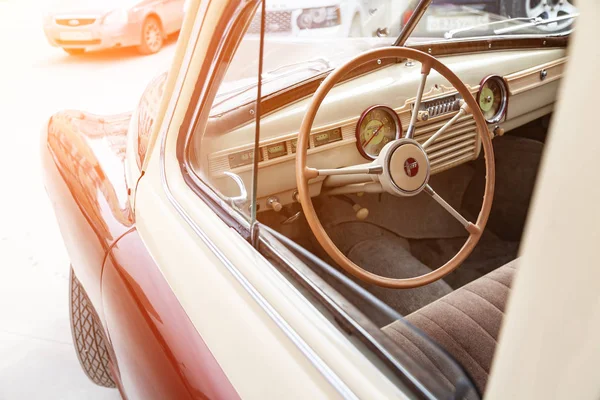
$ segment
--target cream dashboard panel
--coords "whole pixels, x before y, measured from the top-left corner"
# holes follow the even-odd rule
[[[356,125],[363,111],[376,104],[388,106],[398,114],[403,130],[407,128],[420,76],[420,64],[407,62],[385,68],[338,85],[329,93],[315,118],[308,153],[308,165],[317,168],[336,168],[369,162],[357,151],[355,133]],[[501,121],[490,127],[490,132],[497,125],[507,130],[514,128],[551,111],[566,61],[564,48],[551,50],[511,51],[454,56],[440,58],[467,86],[475,96],[483,78],[492,74],[502,76],[507,84],[509,94],[507,112]],[[265,210],[268,196],[276,196],[281,204],[292,203],[296,186],[294,143],[310,98],[304,99],[263,117],[261,121],[258,198],[260,209]],[[227,195],[234,196],[239,192],[237,185],[223,173],[228,170],[241,177],[248,189],[252,184],[251,164],[243,165],[254,145],[255,125],[249,124],[229,132],[203,138],[201,144],[196,143],[196,164],[201,170],[201,176]],[[480,141],[475,132],[474,120],[469,115],[458,120],[436,143],[428,152],[432,162],[432,172],[436,173],[476,158],[480,149]],[[444,78],[434,72],[428,77],[424,99],[432,99],[456,93]],[[417,124],[415,138],[422,142],[430,136],[454,114],[449,113]],[[334,142],[317,146],[316,134],[333,131]],[[311,185],[312,195],[320,193],[321,181]]]

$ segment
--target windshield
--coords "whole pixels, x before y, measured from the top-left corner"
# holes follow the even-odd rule
[[[327,1],[285,0],[266,0],[265,37],[265,50],[262,95],[267,96],[332,69],[351,58],[367,50],[392,45],[415,11],[418,1],[400,0]],[[450,0],[433,0],[407,40],[406,45],[495,37],[547,37],[571,34],[578,11],[569,0]],[[256,78],[257,60],[255,55],[258,48],[261,12],[255,15],[229,68],[211,112],[211,116],[218,116],[249,102],[256,97]]]
[[[506,35],[531,36],[536,37],[566,35],[572,31],[574,21],[578,15],[578,10],[567,0],[501,0],[497,2],[477,4],[471,0],[438,1],[434,0],[427,10],[406,44],[422,41],[441,41],[462,38],[496,37]]]

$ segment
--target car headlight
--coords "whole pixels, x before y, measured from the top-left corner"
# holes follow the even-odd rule
[[[338,25],[341,23],[341,15],[339,6],[331,6],[325,7],[303,9],[297,20],[297,24],[300,29],[312,29],[330,27]]]
[[[108,25],[123,25],[127,24],[128,20],[128,14],[127,10],[123,9],[115,9],[104,16],[102,23]]]

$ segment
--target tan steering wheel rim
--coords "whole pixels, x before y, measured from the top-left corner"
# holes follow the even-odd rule
[[[388,288],[411,288],[423,286],[442,278],[462,264],[478,243],[487,222],[492,204],[495,180],[495,172],[493,148],[487,125],[475,99],[465,85],[454,73],[438,60],[429,54],[417,50],[401,47],[385,47],[363,53],[334,70],[321,84],[313,96],[304,116],[298,137],[296,163],[296,176],[299,199],[309,225],[319,243],[334,261],[347,272],[364,282]],[[387,58],[409,59],[422,62],[422,73],[428,74],[431,68],[443,76],[462,96],[466,104],[466,109],[474,118],[483,149],[486,169],[486,180],[482,206],[475,224],[470,223],[466,226],[469,236],[463,246],[455,256],[442,266],[424,275],[408,278],[393,278],[377,275],[362,268],[346,257],[333,242],[324,229],[315,211],[309,192],[309,180],[316,177],[315,170],[307,167],[307,150],[309,138],[316,114],[327,94],[347,73],[367,63]]]

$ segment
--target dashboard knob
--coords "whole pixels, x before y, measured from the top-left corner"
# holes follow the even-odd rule
[[[267,199],[267,206],[268,206],[274,210],[276,212],[280,212],[283,206],[282,205],[277,197],[273,196]]]
[[[369,214],[369,210],[367,208],[363,208],[360,204],[356,203],[353,206],[353,210],[354,210],[356,214],[356,218],[361,221],[366,219],[367,218]]]
[[[499,126],[496,126],[493,131],[494,137],[496,137],[503,136],[505,132],[504,129]]]

